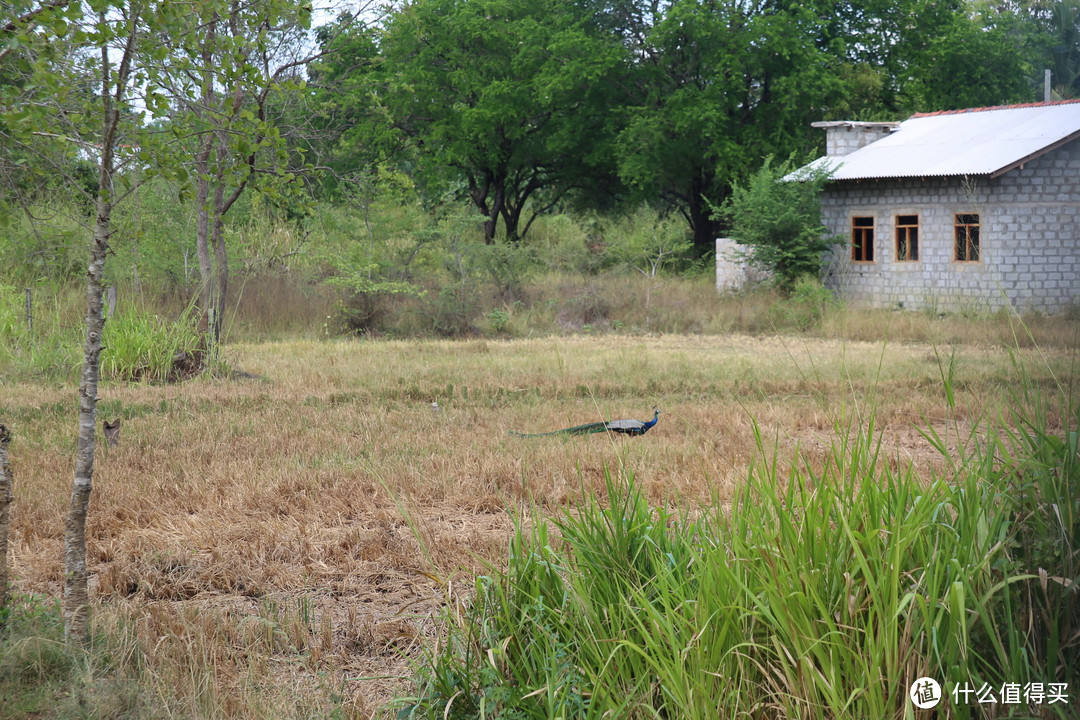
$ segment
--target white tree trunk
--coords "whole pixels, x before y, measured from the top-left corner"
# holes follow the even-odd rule
[[[111,175],[108,168],[103,168],[101,175],[104,181],[98,200],[98,209],[87,279],[87,307],[84,355],[79,392],[78,434],[73,486],[65,526],[64,556],[65,560],[64,612],[66,637],[70,642],[85,643],[88,638],[88,603],[86,548],[86,520],[92,488],[96,434],[96,406],[104,323],[102,278],[108,247],[112,206],[110,195]]]
[[[13,489],[13,479],[8,458],[7,450],[11,440],[11,433],[5,425],[0,424],[0,630],[4,625],[4,615],[2,614],[8,603],[8,536],[10,520],[10,507],[14,500]]]
[[[108,49],[101,49],[101,75],[102,129],[96,213],[87,278],[87,305],[85,345],[79,392],[78,430],[73,485],[66,518],[64,544],[65,578],[63,606],[66,640],[84,645],[88,642],[88,600],[86,550],[86,521],[92,486],[96,432],[96,408],[104,323],[102,282],[111,229],[111,214],[116,203],[113,180],[116,171],[115,144],[122,117],[117,100],[126,97],[126,85],[133,55],[138,15],[133,12],[129,19],[127,43],[114,78]]]

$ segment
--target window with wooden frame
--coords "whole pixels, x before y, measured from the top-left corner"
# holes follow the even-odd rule
[[[895,217],[896,257],[897,262],[913,262],[919,259],[918,247],[919,235],[919,215],[898,215]]]
[[[851,258],[853,262],[862,262],[869,263],[874,261],[874,237],[875,217],[852,217],[852,253]]]
[[[972,213],[955,214],[955,261],[960,262],[980,262],[980,215]]]

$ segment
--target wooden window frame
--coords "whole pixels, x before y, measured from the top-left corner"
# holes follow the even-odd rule
[[[895,261],[905,263],[918,262],[919,255],[920,216],[916,213],[909,213],[901,214],[897,213],[894,217]]]
[[[979,213],[955,213],[954,218],[954,261],[960,263],[981,263],[981,217]],[[963,246],[964,253],[960,253]]]
[[[876,216],[852,216],[851,221],[852,234],[850,261],[857,264],[871,264],[875,263],[874,254],[874,246],[876,223]],[[859,224],[859,222],[868,220],[870,224]]]

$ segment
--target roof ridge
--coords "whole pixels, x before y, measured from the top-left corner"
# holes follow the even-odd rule
[[[954,115],[983,112],[1012,109],[1018,109],[1044,107],[1080,103],[1080,99],[1066,99],[1061,100],[993,106],[929,112],[921,112],[911,115],[909,119],[950,115]]]

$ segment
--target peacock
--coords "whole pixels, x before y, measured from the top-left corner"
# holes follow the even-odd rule
[[[654,407],[654,417],[648,421],[629,419],[624,419],[590,423],[544,433],[523,433],[511,431],[511,434],[521,437],[537,437],[557,435],[583,435],[602,432],[613,432],[636,436],[644,434],[657,423],[658,417],[661,412],[658,408]]]

